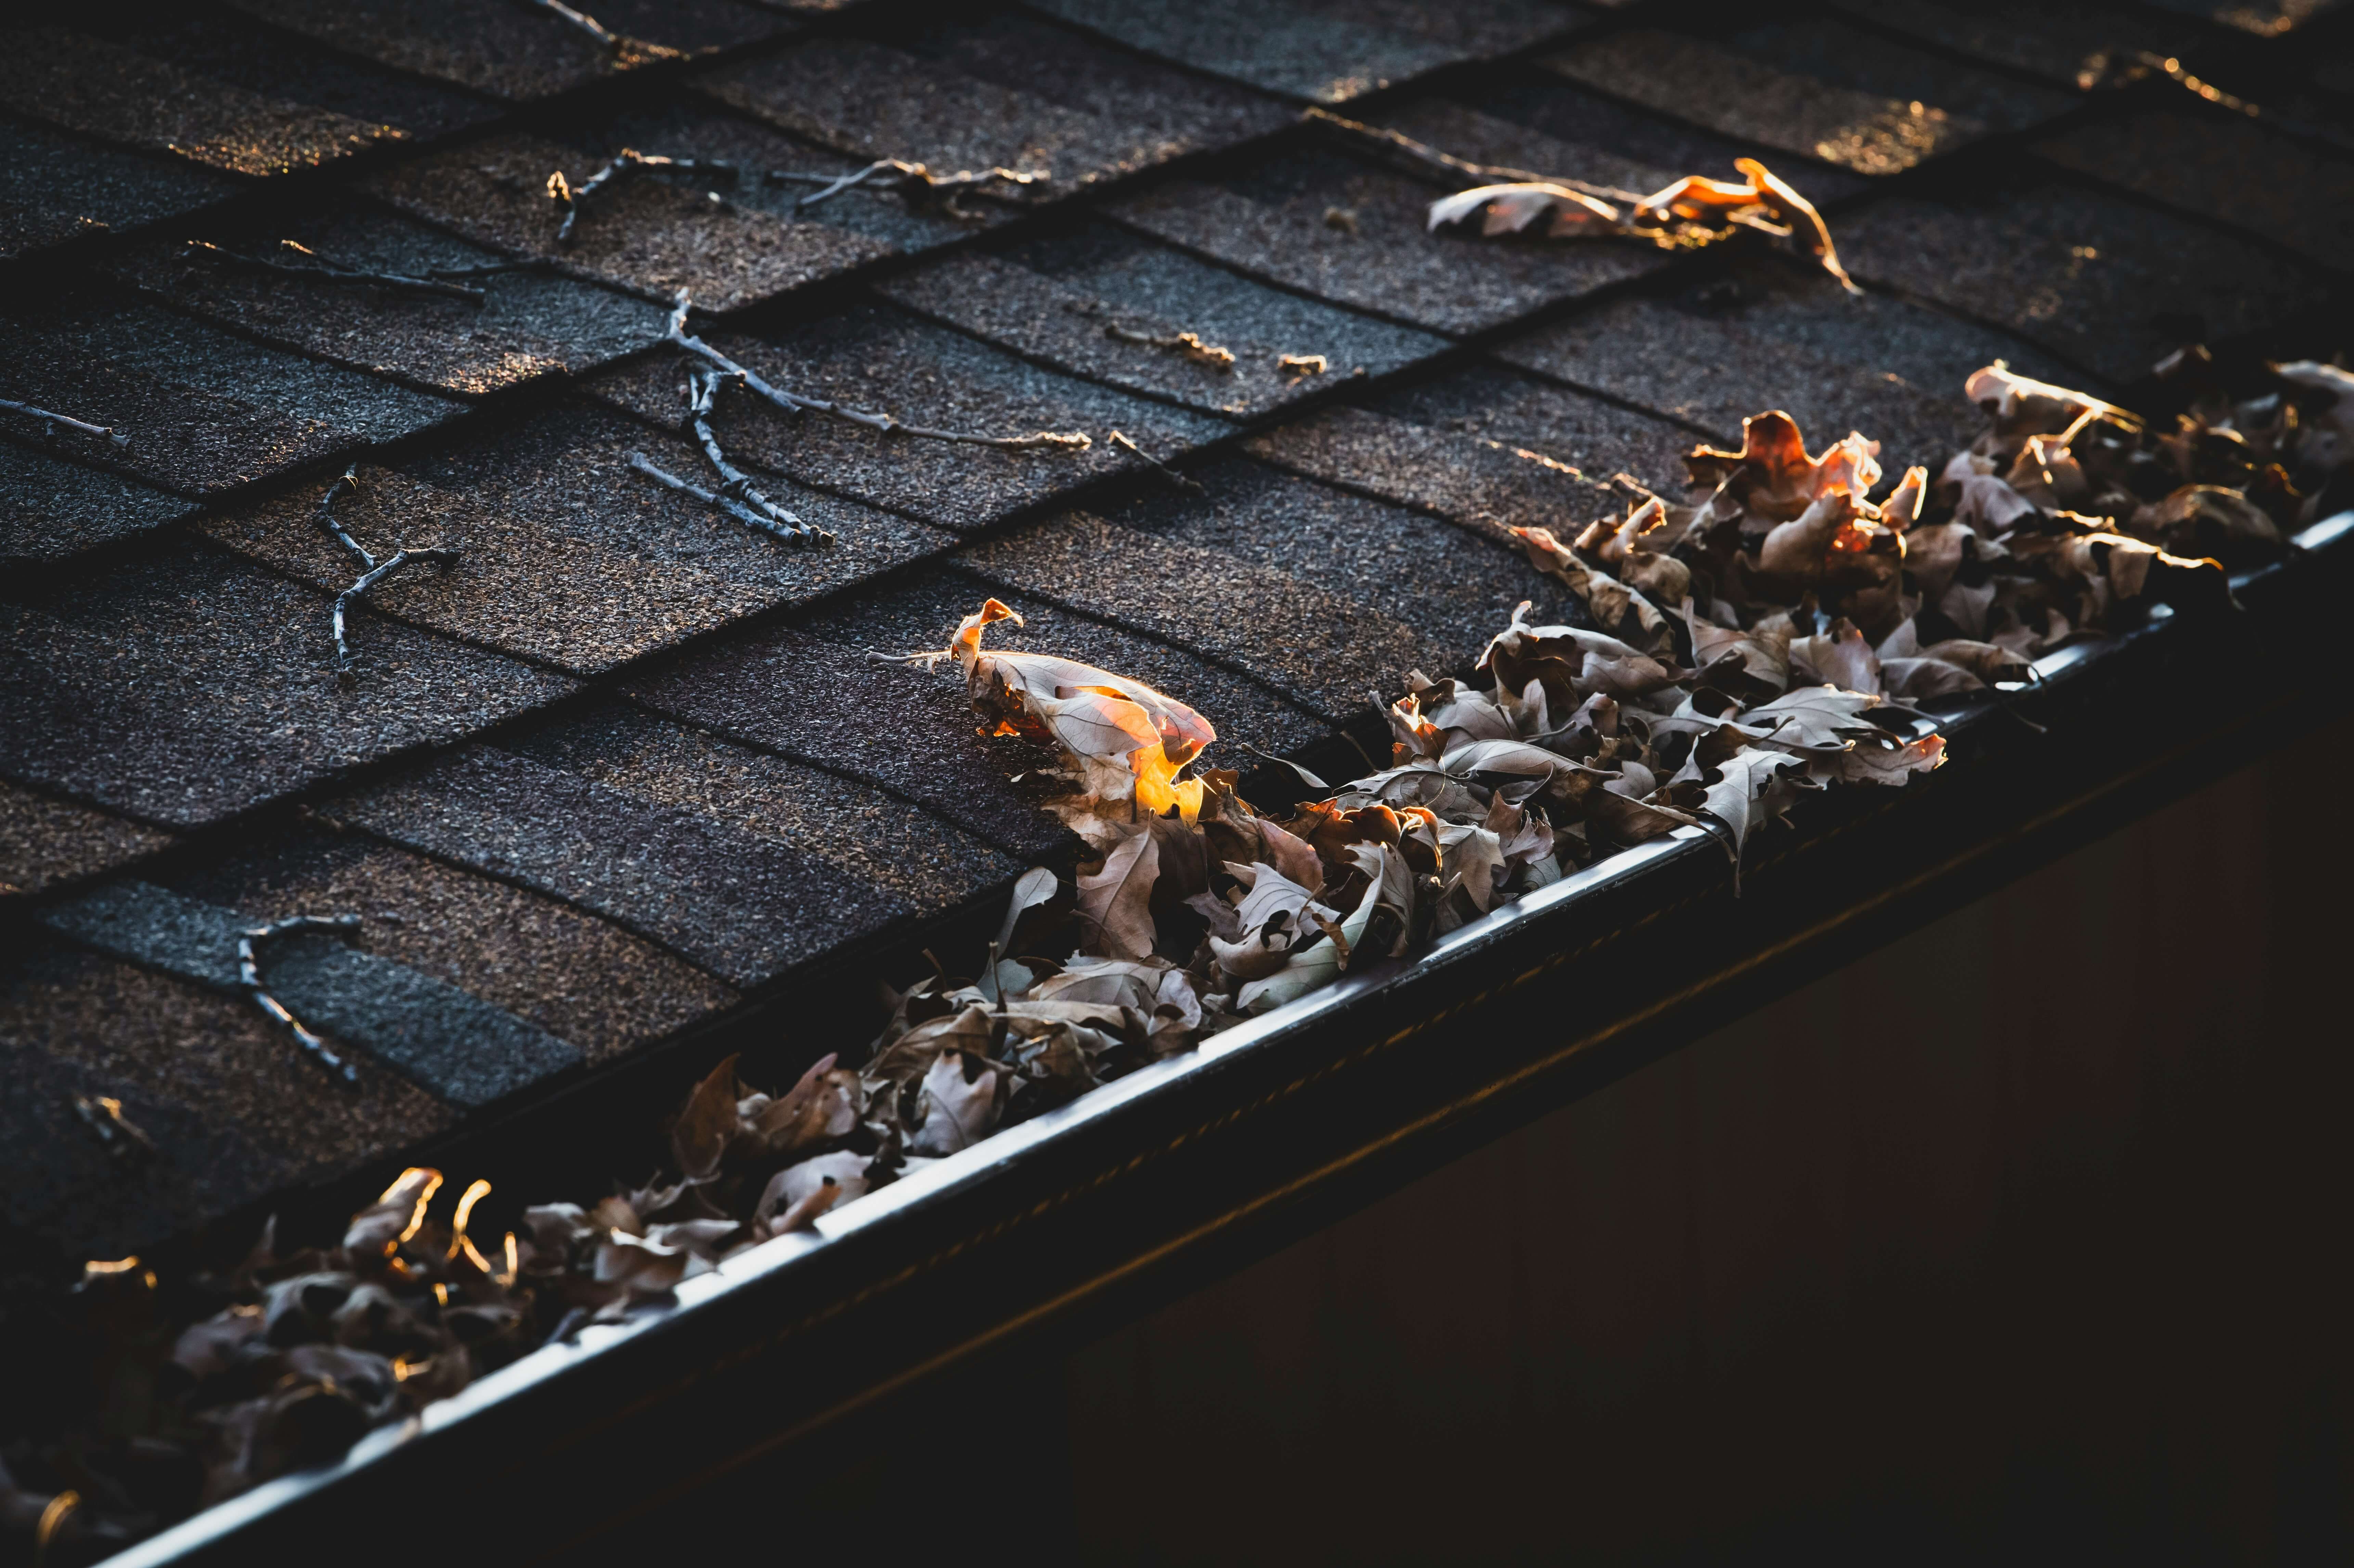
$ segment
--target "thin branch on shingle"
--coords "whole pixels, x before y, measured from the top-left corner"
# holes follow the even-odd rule
[[[345,915],[334,916],[299,916],[241,930],[238,946],[240,981],[249,997],[263,1012],[290,1030],[300,1046],[331,1071],[338,1073],[345,1081],[356,1081],[356,1067],[336,1055],[324,1038],[304,1025],[264,987],[259,966],[260,945],[284,936],[313,930],[350,935],[361,927],[361,916]]]
[[[1490,182],[1541,182],[1559,185],[1598,198],[1625,204],[1639,204],[1644,198],[1642,193],[1502,165],[1483,164],[1451,154],[1394,131],[1344,118],[1323,109],[1310,107],[1303,117],[1312,123],[1330,128],[1388,152],[1450,180],[1458,175]]]
[[[584,204],[610,184],[627,174],[650,170],[704,174],[732,182],[739,173],[734,164],[723,161],[643,154],[626,147],[578,186],[571,185],[561,169],[551,173],[545,186],[549,196],[565,211],[557,237],[557,244],[569,245]]]
[[[769,531],[791,541],[816,543],[832,541],[832,534],[805,521],[756,488],[748,473],[730,462],[710,423],[722,384],[741,384],[741,379],[701,364],[688,366],[686,425],[701,447],[711,468],[722,482],[717,493],[771,520]]]
[[[625,40],[586,14],[558,0],[519,0],[526,6],[556,16],[588,35],[610,50],[619,51]]]
[[[549,270],[549,263],[540,258],[474,264],[460,267],[436,267],[427,269],[425,275],[434,280],[451,281],[526,272],[544,272]]]
[[[105,437],[118,446],[128,446],[130,438],[115,431],[112,428],[101,426],[20,401],[0,398],[0,409],[16,412],[42,421],[52,427],[60,425],[88,434]]]
[[[684,330],[692,306],[688,290],[678,291],[665,339],[685,352],[697,356],[785,412],[817,411],[880,431],[948,441],[1016,450],[1045,448],[1073,450],[1087,450],[1094,442],[1085,432],[1039,432],[1015,437],[995,437],[907,424],[890,415],[866,411],[780,388]]]
[[[1223,370],[1232,371],[1236,356],[1228,348],[1205,343],[1197,332],[1189,331],[1169,334],[1155,334],[1123,327],[1112,323],[1105,327],[1105,335],[1119,341],[1178,352],[1192,361]]]
[[[956,208],[953,198],[960,194],[1009,200],[1007,193],[995,188],[1001,185],[1020,188],[1046,182],[1052,176],[1043,172],[1027,172],[998,167],[936,175],[923,164],[885,157],[842,176],[785,170],[768,170],[764,179],[774,184],[811,184],[822,187],[794,202],[796,210],[806,208],[855,186],[898,194],[915,207],[940,207],[958,217],[970,218],[978,216]]]
[[[1180,489],[1198,492],[1204,489],[1201,483],[1147,452],[1136,442],[1123,432],[1114,429],[1108,437],[1110,445],[1126,451],[1148,464]]]
[[[1287,375],[1303,377],[1324,374],[1330,369],[1330,362],[1326,355],[1319,354],[1283,354],[1278,357],[1278,369]]]
[[[337,680],[347,684],[356,679],[347,639],[347,617],[350,607],[361,599],[376,585],[406,566],[421,562],[445,566],[457,562],[459,551],[446,548],[398,548],[391,557],[380,560],[357,541],[334,517],[333,508],[337,499],[347,491],[358,488],[355,466],[349,468],[330,485],[321,500],[315,519],[319,526],[354,556],[363,569],[359,577],[335,599],[333,612],[333,631],[336,652]]]
[[[154,1145],[150,1136],[124,1115],[121,1101],[115,1097],[75,1095],[71,1100],[78,1116],[112,1157],[121,1158],[139,1149],[153,1152]]]
[[[666,487],[785,542],[800,545],[832,543],[834,537],[829,531],[802,520],[778,506],[772,515],[724,493],[714,492],[673,474],[653,463],[642,453],[632,452],[628,459],[631,468]],[[791,525],[778,519],[790,519]]]
[[[645,476],[783,541],[795,544],[832,543],[832,534],[804,520],[761,492],[748,474],[730,461],[709,422],[721,385],[741,378],[696,363],[688,367],[686,429],[700,443],[707,461],[721,482],[718,491],[708,491],[659,467],[641,453],[631,453],[630,466]]]
[[[291,239],[281,239],[281,247],[305,259],[297,260],[238,252],[201,240],[186,241],[186,259],[231,262],[280,274],[317,279],[331,282],[365,284],[456,299],[480,305],[487,297],[484,291],[432,276],[420,276],[369,270],[338,262]]]

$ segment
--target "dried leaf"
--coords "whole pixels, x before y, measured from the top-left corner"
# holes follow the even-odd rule
[[[1114,847],[1097,871],[1077,876],[1078,912],[1091,944],[1108,956],[1140,959],[1152,953],[1157,938],[1150,906],[1150,893],[1159,873],[1159,853],[1153,835],[1137,832]]]

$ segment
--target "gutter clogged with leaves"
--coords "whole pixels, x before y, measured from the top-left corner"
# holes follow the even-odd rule
[[[591,1202],[540,1203],[498,1240],[468,1231],[483,1181],[437,1209],[442,1174],[412,1169],[327,1246],[264,1233],[244,1262],[205,1284],[220,1309],[193,1324],[160,1321],[153,1279],[133,1258],[90,1264],[81,1288],[112,1350],[117,1394],[136,1384],[150,1428],[128,1446],[63,1444],[36,1460],[48,1472],[69,1447],[91,1489],[42,1490],[0,1471],[0,1512],[33,1525],[50,1561],[87,1560],[166,1525],[111,1461],[202,1469],[196,1501],[230,1505],[152,1539],[125,1562],[158,1562],[661,1323],[688,1329],[700,1304],[1041,1147],[1058,1135],[1528,917],[1679,853],[1723,853],[1735,878],[1751,837],[1836,785],[1900,786],[1945,760],[1946,739],[1925,707],[1995,703],[2028,726],[2037,682],[2158,622],[2230,635],[2233,579],[2336,536],[2354,449],[2354,376],[2306,362],[2232,387],[2200,350],[2161,367],[2178,406],[2165,424],[1990,365],[1967,381],[1990,428],[1936,476],[1915,467],[1882,493],[1874,442],[1853,434],[1813,454],[1787,414],[1750,418],[1740,450],[1695,450],[1688,503],[1638,487],[1626,516],[1595,521],[1566,542],[1545,527],[1514,529],[1533,569],[1564,582],[1600,630],[1533,624],[1516,612],[1466,678],[1405,673],[1389,764],[1325,792],[1278,820],[1239,797],[1239,773],[1210,766],[1215,726],[1176,697],[1089,664],[987,648],[986,628],[1016,613],[991,599],[937,652],[903,656],[910,682],[959,673],[985,732],[1052,742],[1068,791],[1049,804],[1095,854],[1068,882],[1040,867],[1021,877],[995,941],[892,997],[887,1026],[853,1064],[829,1053],[780,1094],[747,1088],[731,1056],[712,1067],[673,1121],[668,1173]]]

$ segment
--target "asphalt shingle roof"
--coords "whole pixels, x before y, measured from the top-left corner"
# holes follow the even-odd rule
[[[2118,392],[2201,336],[2325,355],[2342,344],[2349,152],[2321,125],[2257,116],[2090,63],[2161,49],[2279,84],[2299,112],[2347,101],[2342,30],[2260,38],[2299,7],[1889,5],[1775,13],[1705,36],[1648,5],[1311,0],[972,8],[604,0],[599,20],[641,40],[615,53],[533,7],[449,0],[235,0],[233,5],[107,10],[14,33],[0,56],[0,397],[115,429],[127,445],[0,409],[0,1222],[71,1253],[112,1253],[422,1146],[470,1118],[664,1047],[736,1007],[843,974],[1071,849],[1034,747],[977,735],[960,679],[871,658],[937,647],[992,592],[1030,618],[991,628],[993,645],[1052,650],[1150,680],[1213,717],[1227,765],[1331,745],[1409,670],[1459,673],[1520,599],[1574,615],[1500,528],[1578,525],[1625,505],[1614,474],[1672,484],[1688,447],[1780,405],[1819,442],[1859,428],[1894,462],[1936,462],[1978,426],[1958,382],[1987,358]],[[1643,190],[1755,154],[1823,205],[1863,300],[1787,258],[1427,232],[1424,212],[1453,178],[1347,127],[1299,117],[1321,102],[1463,158]],[[761,489],[837,536],[830,547],[787,546],[631,471],[632,454],[708,485],[662,316],[684,286],[708,343],[795,392],[983,435],[1085,431],[1087,450],[1006,450],[886,432],[724,391],[713,428]],[[353,941],[287,943],[272,973],[351,1050],[357,1085],[323,1074],[231,987],[237,927],[302,912],[361,914]],[[316,524],[320,498],[355,463],[334,514],[370,550],[443,545],[459,559],[392,577],[352,613],[353,679],[335,678],[331,605],[358,567]],[[1052,176],[942,205],[877,182],[802,207],[814,185],[879,158]],[[226,260],[188,244],[399,273],[472,268],[481,302]],[[596,193],[564,245],[548,175],[580,183],[623,149],[731,163],[737,172],[635,173]],[[70,1113],[74,1094],[114,1095],[159,1145],[152,1164],[111,1162]],[[1236,357],[1224,369],[1161,342],[1187,332]],[[1197,490],[1109,441],[1117,429]]]

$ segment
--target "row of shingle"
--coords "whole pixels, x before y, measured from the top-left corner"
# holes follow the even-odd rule
[[[390,614],[488,646],[472,649],[371,616],[359,630],[371,677],[354,693],[268,681],[292,647],[318,651],[324,600],[215,556],[171,554],[127,565],[26,613],[37,653],[9,678],[38,699],[45,782],[164,820],[198,821],[414,745],[466,736],[567,689],[541,665],[596,674],[759,610],[784,612],[623,676],[635,707],[604,704],[320,802],[336,834],[272,832],[163,891],[252,917],[396,894],[379,955],[449,981],[601,1059],[831,949],[956,904],[1050,846],[1036,794],[971,735],[955,683],[869,663],[866,649],[930,644],[991,588],[1047,614],[1028,638],[1161,683],[1216,715],[1226,735],[1280,750],[1311,740],[1408,665],[1459,668],[1529,577],[1491,538],[1495,525],[1599,510],[1597,482],[1620,466],[1660,479],[1686,429],[1566,391],[1580,384],[1717,432],[1756,402],[1819,396],[1801,417],[1884,430],[1885,400],[1851,366],[1916,381],[1901,444],[1925,454],[1967,418],[1933,382],[1960,357],[2029,350],[1942,314],[1878,297],[1849,317],[1795,273],[1740,268],[1729,281],[1629,297],[1500,351],[1548,378],[1478,368],[1270,433],[1252,449],[1294,476],[1237,456],[1200,471],[1209,493],[1059,517],[959,547],[953,538],[1063,493],[1097,461],[931,448],[740,408],[727,415],[731,444],[828,493],[777,490],[843,526],[843,558],[785,555],[617,471],[631,446],[695,459],[651,431],[575,405],[465,433],[371,473],[352,517],[373,543],[447,527],[470,545],[469,569],[385,591]],[[730,347],[810,389],[1000,428],[1117,419],[1161,452],[1200,443],[1298,392],[1255,364],[1230,376],[1097,330],[1193,328],[1254,355],[1312,350],[1382,371],[1437,344],[1083,225],[942,261],[885,288],[896,300],[1066,372],[1055,375],[878,305]],[[114,986],[175,1018],[215,1006],[95,959],[42,957],[45,991],[11,1001],[52,1023],[75,1083],[142,1086],[133,1107],[172,1129],[229,1090],[192,1063],[122,1053],[83,998]],[[387,1110],[382,1137],[353,1148],[333,1116],[302,1131],[240,1106],[241,1164],[171,1209],[189,1217],[415,1139],[447,1117]],[[347,575],[308,529],[306,492],[208,523],[220,540],[327,588]],[[1301,203],[1287,245],[1214,254],[1299,288],[1329,224],[1315,199],[1332,165],[1305,154],[1274,181]],[[2115,204],[2090,226],[2128,266],[2097,274],[2121,298],[2196,285],[2134,248],[2205,234]],[[656,973],[661,1003],[634,1010],[557,987],[582,972],[567,944],[599,952],[615,973]],[[676,371],[658,360],[591,387],[608,401],[669,423]],[[791,607],[933,553],[950,567],[807,619]],[[1322,204],[1396,177],[1417,204],[1428,191],[1352,154]],[[1998,317],[1945,275],[1909,281],[1919,293]],[[1381,246],[1389,263],[1444,248],[1399,225]],[[235,1010],[217,1020],[224,1063],[254,1027]],[[268,1072],[294,1077],[284,1042],[262,1039]],[[502,952],[517,924],[565,938]],[[129,830],[99,819],[74,831],[94,843]],[[1499,162],[1530,158],[1500,121]],[[1455,243],[1462,265],[1506,249]],[[106,754],[137,778],[101,779]],[[260,768],[260,791],[222,787]]]

